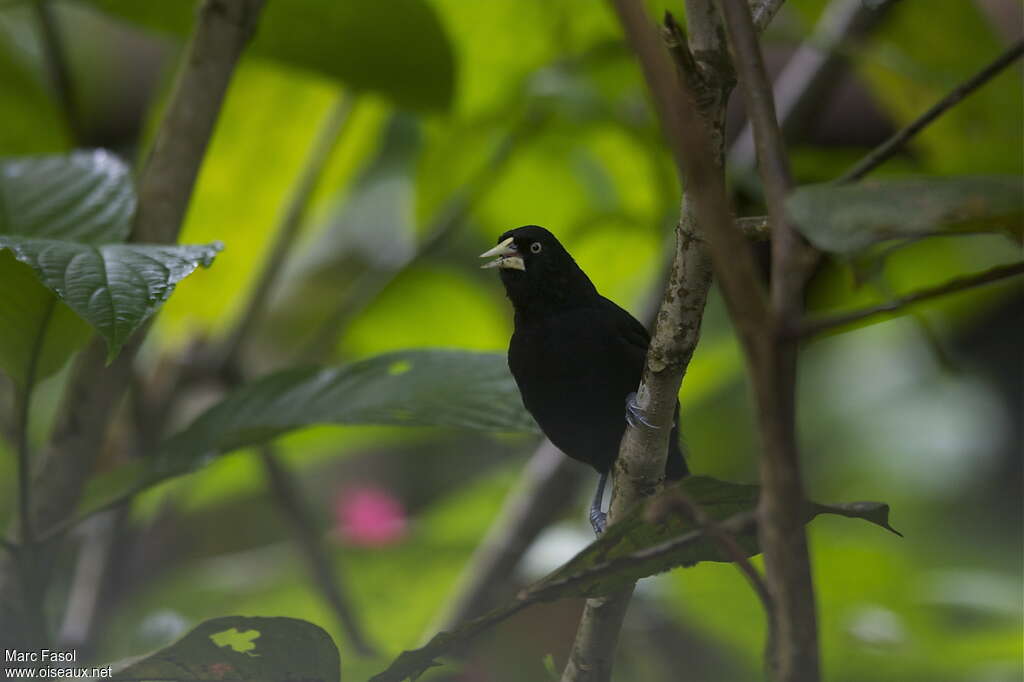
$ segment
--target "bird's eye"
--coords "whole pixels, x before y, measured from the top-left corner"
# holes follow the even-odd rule
[[[530,249],[532,253],[537,254],[535,253],[540,253],[542,249],[542,245],[538,242],[535,242],[531,244]]]

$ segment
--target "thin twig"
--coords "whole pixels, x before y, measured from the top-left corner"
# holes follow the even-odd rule
[[[740,84],[751,121],[772,234],[771,307],[772,323],[758,343],[761,357],[752,357],[762,453],[760,460],[761,486],[758,527],[771,597],[767,603],[771,620],[768,642],[768,664],[778,682],[812,682],[820,677],[816,606],[804,520],[804,496],[796,431],[796,390],[797,344],[788,332],[800,322],[805,277],[800,258],[806,246],[785,213],[785,200],[793,183],[775,111],[772,88],[766,72],[753,19],[744,0],[721,0],[720,5]]]
[[[519,598],[527,604],[552,598],[548,595],[562,595],[580,583],[590,583],[606,578],[620,575],[628,568],[640,565],[648,565],[662,558],[676,554],[682,549],[707,537],[711,531],[710,526],[703,526],[689,531],[676,537],[631,553],[619,556],[557,581],[545,582],[542,588],[535,591],[524,590]],[[720,532],[731,538],[750,531],[756,526],[756,513],[751,511],[742,512],[715,524]]]
[[[770,591],[762,575],[752,563],[748,555],[738,543],[735,537],[735,531],[730,529],[736,523],[732,519],[721,522],[715,520],[694,500],[680,487],[673,491],[674,497],[673,502],[681,503],[689,515],[732,561],[748,581],[760,601],[766,614],[771,614],[774,610]]]
[[[472,209],[495,184],[495,177],[505,165],[514,149],[523,142],[523,137],[536,132],[546,117],[539,115],[529,114],[500,141],[491,155],[470,180],[449,197],[435,215],[426,231],[427,236],[418,246],[415,252],[402,261],[386,267],[370,269],[360,274],[336,308],[313,334],[311,340],[300,348],[295,356],[304,359],[329,357],[343,329],[397,278],[399,274],[433,253],[457,232]]]
[[[312,579],[326,599],[357,652],[365,656],[375,655],[375,649],[369,641],[354,611],[351,598],[343,593],[342,586],[336,575],[337,569],[324,549],[316,522],[304,504],[295,483],[271,446],[260,447],[260,456],[274,500],[291,526],[302,555],[306,560]]]
[[[583,469],[563,454],[546,439],[536,450],[524,470],[515,489],[508,496],[497,519],[491,526],[486,536],[474,553],[452,600],[436,623],[427,632],[448,630],[487,611],[495,605],[500,586],[505,585],[526,551],[545,527],[571,504],[582,481]]]
[[[860,39],[872,30],[898,0],[887,0],[871,5],[861,0],[832,0],[823,11],[810,37],[803,41],[774,81],[773,88],[777,115],[782,129],[786,135],[803,129],[806,121],[819,111],[822,100],[841,83],[839,76],[847,58],[843,46]],[[748,122],[732,144],[728,157],[730,168],[753,168],[755,158],[753,131]]]
[[[1024,274],[1024,263],[1016,263],[1008,265],[998,266],[982,272],[953,279],[943,284],[920,290],[881,304],[860,310],[804,321],[798,331],[800,337],[810,337],[878,315],[895,312],[907,306],[934,298],[963,291],[1008,278]]]
[[[68,67],[68,62],[57,20],[52,6],[49,0],[32,0],[32,7],[42,38],[42,46],[46,64],[59,103],[75,145],[81,143],[83,134],[77,95]]]
[[[911,123],[891,137],[845,173],[834,181],[839,184],[852,182],[861,178],[893,156],[904,144],[946,111],[958,103],[1015,61],[1024,54],[1024,39],[1012,46],[996,59],[954,89]]]
[[[764,31],[786,0],[749,0],[750,10],[756,30],[760,32]]]
[[[292,251],[303,224],[311,197],[316,188],[328,161],[349,120],[354,98],[348,92],[342,92],[326,117],[315,139],[309,156],[294,188],[276,232],[275,239],[245,308],[234,327],[227,337],[219,351],[220,363],[240,361],[240,347],[248,337],[265,309],[270,294],[277,282],[286,261]]]

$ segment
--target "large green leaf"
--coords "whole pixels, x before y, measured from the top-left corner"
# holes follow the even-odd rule
[[[0,289],[17,294],[0,296],[0,344],[0,368],[20,386],[32,385],[59,370],[74,351],[89,337],[89,326],[58,299],[54,293],[42,285],[29,267],[19,262],[7,251],[0,251]]]
[[[128,338],[169,296],[177,283],[193,272],[200,265],[209,266],[222,245],[180,246],[109,244],[99,246],[69,241],[0,235],[0,249],[10,249],[18,260],[32,267],[43,284],[54,292],[73,310],[96,329],[107,341],[109,359],[113,359]]]
[[[122,681],[137,680],[247,680],[253,682],[278,682],[282,680],[305,680],[311,682],[340,682],[340,660],[335,644],[323,629],[307,621],[290,618],[230,616],[212,619],[202,623],[177,642],[113,674],[112,679]]]
[[[34,237],[68,239],[95,244],[122,241],[128,236],[135,207],[135,196],[129,168],[114,155],[102,150],[79,151],[66,155],[35,156],[0,160],[0,234],[15,234]]]
[[[415,678],[431,667],[438,665],[437,658],[448,654],[477,635],[534,603],[569,597],[594,597],[608,594],[639,579],[681,566],[691,566],[702,561],[729,561],[698,525],[684,513],[671,511],[673,497],[680,489],[713,520],[728,523],[737,522],[734,537],[746,553],[751,556],[759,552],[754,525],[748,522],[757,506],[759,487],[726,482],[694,475],[668,489],[645,506],[638,507],[610,527],[601,537],[547,577],[522,590],[514,601],[451,631],[438,633],[424,647],[404,652],[383,672],[373,677],[370,682],[397,682]],[[874,501],[836,505],[808,504],[806,518],[808,522],[820,514],[833,514],[863,519],[894,532],[888,521],[888,506]]]
[[[418,109],[448,108],[454,92],[455,64],[452,47],[433,8],[422,0],[346,0],[290,0],[286,2],[268,2],[250,50],[254,53],[337,78],[352,90],[378,92],[402,106]],[[136,0],[88,0],[94,5],[109,13],[150,28],[183,36],[191,31],[196,3],[192,0],[162,0],[158,2],[140,2]]]
[[[41,380],[59,369],[88,336],[88,326],[59,299],[52,286],[48,289],[27,265],[20,263],[4,248],[30,238],[63,237],[91,242],[123,239],[128,233],[135,200],[128,168],[114,156],[104,151],[81,151],[66,155],[38,156],[0,160],[0,289],[18,294],[0,297],[0,326],[4,331],[0,343],[0,367],[22,386]]]
[[[131,462],[90,481],[78,513],[82,517],[163,480],[189,472],[207,463],[212,455],[266,442],[286,432],[317,424],[368,424],[410,426],[434,426],[504,432],[536,432],[536,426],[523,407],[503,354],[442,350],[414,350],[385,354],[343,367],[292,369],[266,376],[236,390],[200,416],[184,430],[167,440],[152,457]]]
[[[819,184],[800,187],[787,199],[787,212],[797,227],[809,241],[822,250],[843,254],[853,253],[881,241],[895,239],[909,239],[938,234],[955,233],[1006,232],[1019,241],[1024,233],[1024,178],[1012,176],[929,178],[870,181],[851,185]]]

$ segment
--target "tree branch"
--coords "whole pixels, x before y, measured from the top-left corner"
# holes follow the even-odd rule
[[[336,577],[337,568],[324,550],[315,520],[303,504],[299,490],[271,446],[260,447],[260,456],[270,489],[278,506],[293,530],[302,555],[306,560],[312,580],[326,599],[358,653],[365,656],[375,654],[375,649],[367,638],[354,611],[351,598],[343,592],[342,584]]]
[[[758,33],[764,31],[786,0],[749,0],[750,11],[753,19],[754,25]]]
[[[667,444],[668,425],[672,423],[679,386],[697,341],[711,275],[704,237],[708,237],[707,248],[716,255],[716,274],[725,274],[723,285],[734,308],[743,309],[743,316],[734,316],[749,333],[756,333],[765,312],[763,293],[746,239],[729,214],[722,164],[722,146],[725,105],[733,83],[718,16],[709,0],[687,0],[687,19],[693,38],[687,43],[669,17],[667,21],[669,44],[680,65],[674,70],[641,4],[632,0],[615,0],[614,5],[631,47],[637,55],[686,190],[677,235],[677,250],[637,397],[637,404],[660,429],[627,428],[616,464],[609,523],[656,490],[662,481]],[[631,586],[615,594],[587,602],[568,663],[562,675],[562,682],[603,682],[610,679],[615,645],[632,592]],[[730,261],[728,272],[719,273],[718,262]],[[681,78],[688,94],[678,85]]]
[[[772,233],[772,259],[771,282],[772,323],[761,338],[762,351],[760,359],[752,357],[762,445],[760,473],[762,489],[759,505],[759,532],[773,608],[769,640],[769,665],[779,682],[811,682],[820,678],[815,597],[804,520],[804,496],[796,434],[796,390],[797,344],[788,332],[800,321],[804,275],[800,255],[807,248],[786,216],[784,203],[792,182],[774,106],[772,87],[765,70],[755,27],[746,3],[741,0],[719,0],[732,52],[752,125]]]
[[[276,232],[275,240],[269,251],[258,280],[252,290],[246,307],[219,350],[218,365],[240,361],[240,350],[265,308],[270,294],[277,282],[281,272],[301,230],[309,202],[327,163],[350,118],[354,98],[349,93],[341,93],[321,126],[300,176],[294,188]]]
[[[934,298],[963,291],[1008,278],[1024,274],[1024,263],[1016,263],[1008,265],[998,266],[976,274],[956,278],[943,284],[921,290],[869,308],[805,321],[799,326],[798,335],[802,337],[810,337],[875,316],[893,312],[910,305]]]
[[[74,145],[80,144],[82,140],[82,129],[77,94],[68,69],[68,62],[57,20],[52,6],[49,0],[32,0],[32,7],[42,38],[41,43],[47,69]]]
[[[413,254],[405,260],[387,267],[370,269],[360,274],[341,300],[339,305],[314,333],[311,341],[303,346],[298,357],[329,357],[342,330],[382,292],[400,273],[432,253],[454,235],[463,224],[467,214],[494,184],[496,174],[504,167],[512,152],[525,136],[533,133],[544,121],[545,116],[528,113],[524,119],[500,141],[491,155],[471,179],[451,196],[432,218],[424,239]]]
[[[837,77],[846,61],[842,45],[857,40],[871,31],[898,0],[885,0],[872,6],[862,0],[833,0],[825,8],[810,37],[803,41],[776,78],[773,85],[777,116],[785,135],[800,129],[809,116],[813,116],[824,96],[838,84]],[[753,166],[755,159],[753,132],[748,121],[733,143],[729,153],[729,165],[734,168],[747,168]]]
[[[198,22],[155,144],[140,179],[133,238],[166,243],[175,241],[191,195],[192,187],[235,64],[254,28],[264,0],[206,0],[201,7]],[[134,335],[111,366],[106,367],[106,350],[100,339],[91,342],[76,361],[49,444],[42,453],[40,470],[32,483],[37,491],[31,514],[34,527],[41,534],[65,522],[71,516],[102,447],[109,422],[130,380],[132,362],[145,334],[145,328]],[[10,566],[0,562],[0,640],[18,648],[37,649],[46,644],[22,626],[26,594]],[[55,554],[51,551],[34,576],[45,583]]]
[[[254,32],[265,0],[204,0],[199,8],[197,22],[160,128],[143,169],[138,186],[138,205],[131,239],[138,242],[174,243],[182,225],[196,178],[238,58]]]
[[[909,140],[946,111],[958,103],[1015,61],[1024,54],[1024,40],[1018,42],[970,78],[959,85],[906,127],[896,133],[836,180],[840,184],[858,180],[893,156]]]
[[[498,589],[515,570],[523,555],[543,529],[572,503],[583,478],[583,469],[566,457],[546,439],[537,449],[529,461],[515,488],[504,503],[498,519],[493,523],[481,545],[477,548],[457,588],[455,597],[429,632],[449,630],[460,624],[484,613],[494,606]]]

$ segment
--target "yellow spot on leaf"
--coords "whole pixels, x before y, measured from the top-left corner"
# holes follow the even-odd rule
[[[256,630],[248,630],[244,632],[240,632],[234,628],[210,635],[210,638],[217,647],[229,647],[239,653],[244,653],[252,655],[252,651],[256,648],[256,644],[252,642],[261,636],[260,632]]]

